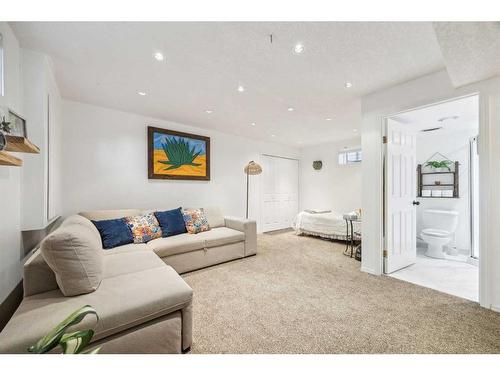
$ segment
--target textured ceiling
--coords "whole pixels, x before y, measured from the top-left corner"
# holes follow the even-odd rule
[[[331,22],[311,23],[221,22],[161,23],[49,23],[17,22],[11,24],[23,47],[44,52],[51,56],[62,95],[66,98],[250,137],[294,145],[306,145],[351,138],[356,135],[353,130],[360,125],[360,96],[444,68],[442,57],[431,23],[393,23],[375,22],[349,23]],[[293,54],[293,47],[298,41],[305,45],[305,53],[298,55]],[[163,52],[166,61],[160,63],[153,59],[154,50]],[[345,89],[345,81],[353,82],[353,88]],[[240,83],[246,90],[240,94],[236,89]],[[145,91],[147,96],[138,96],[137,91]],[[293,112],[286,111],[288,107],[295,107]],[[206,109],[214,110],[211,114],[204,113]],[[271,45],[269,35],[274,34]]]
[[[454,86],[461,86],[489,78],[494,76],[500,74],[500,22],[435,22],[434,26],[436,34],[447,68],[448,73]]]

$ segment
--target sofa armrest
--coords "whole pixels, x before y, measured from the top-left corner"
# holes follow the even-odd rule
[[[257,253],[257,240],[256,221],[254,220],[242,219],[234,217],[225,217],[225,226],[229,228],[243,232],[245,235],[245,256],[253,255]]]

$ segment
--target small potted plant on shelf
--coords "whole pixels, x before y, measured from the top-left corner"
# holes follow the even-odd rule
[[[426,162],[425,166],[433,169],[437,172],[447,172],[445,171],[451,172],[450,165],[454,164],[453,163],[453,162],[449,160],[435,161],[431,161],[433,160]]]

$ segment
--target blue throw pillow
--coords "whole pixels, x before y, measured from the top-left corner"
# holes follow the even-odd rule
[[[187,232],[182,212],[182,208],[167,211],[155,212],[155,215],[159,223],[163,233],[163,237],[171,236]]]
[[[124,218],[118,219],[104,220],[96,221],[92,221],[98,230],[100,234],[104,250],[105,249],[110,249],[115,247],[133,243],[133,235]]]

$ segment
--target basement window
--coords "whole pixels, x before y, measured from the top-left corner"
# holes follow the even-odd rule
[[[345,165],[359,163],[362,161],[362,151],[360,147],[356,148],[343,150],[338,153],[338,161],[339,165]]]

